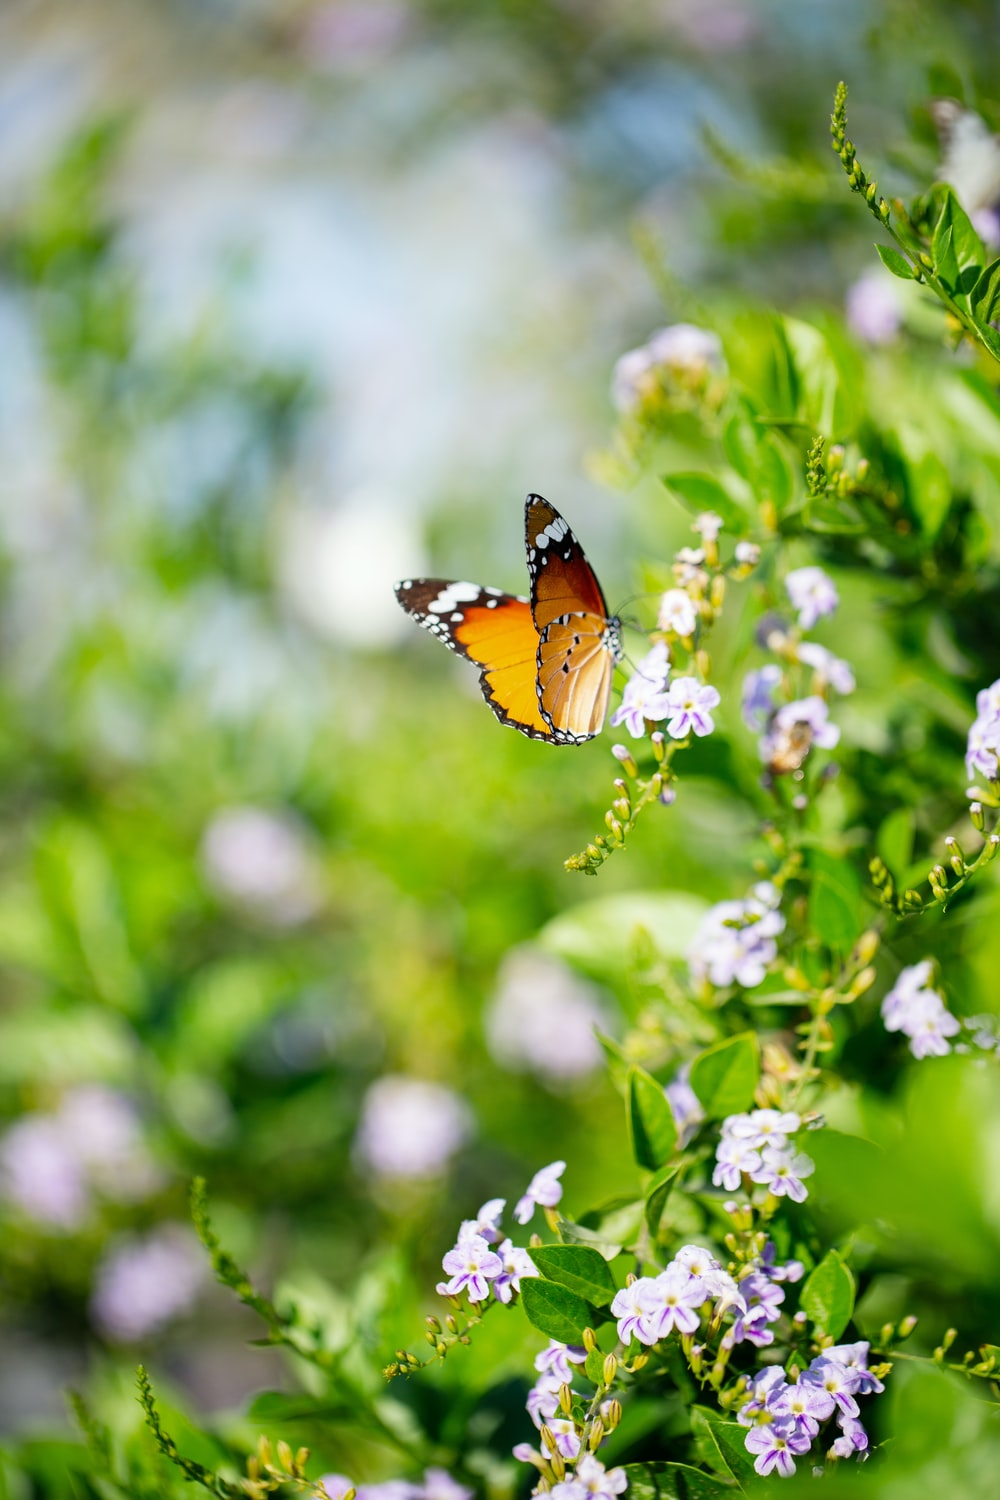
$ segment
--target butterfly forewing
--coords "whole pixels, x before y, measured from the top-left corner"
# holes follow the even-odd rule
[[[559,512],[540,496],[532,494],[527,497],[525,515],[525,535],[533,617],[540,634],[556,617],[573,612],[588,612],[607,622],[607,606],[598,581],[575,535]]]
[[[397,586],[396,597],[403,608],[421,625],[454,651],[480,667],[480,682],[484,697],[499,720],[533,738],[552,739],[551,731],[540,711],[536,682],[539,638],[532,619],[529,600],[460,580],[412,579]]]

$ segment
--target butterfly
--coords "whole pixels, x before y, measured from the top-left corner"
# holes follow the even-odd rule
[[[599,733],[605,718],[615,663],[621,659],[620,621],[609,614],[601,587],[577,539],[557,509],[539,495],[529,493],[525,505],[525,530],[530,599],[468,582],[437,579],[406,580],[396,587],[396,597],[403,609],[453,651],[479,666],[482,694],[499,721],[532,738],[559,745],[581,744]]]

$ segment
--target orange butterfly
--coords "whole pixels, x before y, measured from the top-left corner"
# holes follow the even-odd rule
[[[529,736],[556,744],[581,744],[599,733],[605,718],[615,663],[621,659],[620,621],[608,613],[602,590],[577,539],[557,510],[539,495],[528,494],[525,509],[526,548],[531,600],[469,582],[434,579],[407,580],[396,587],[396,597],[403,608],[451,649],[479,666],[483,694],[499,721]]]

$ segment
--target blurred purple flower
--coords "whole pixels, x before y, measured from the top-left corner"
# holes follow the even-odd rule
[[[878,345],[891,342],[897,335],[902,319],[902,300],[897,279],[879,266],[865,272],[848,288],[846,296],[846,315],[848,324],[854,333],[865,342]]]
[[[812,629],[819,619],[832,614],[838,606],[839,598],[835,585],[822,569],[813,565],[794,570],[787,574],[785,584],[791,604],[798,613],[798,623],[804,629]]]
[[[144,1236],[124,1240],[111,1247],[98,1268],[96,1284],[90,1305],[93,1321],[107,1337],[120,1342],[134,1342],[159,1331],[173,1319],[190,1310],[206,1278],[205,1261],[194,1235],[184,1226],[165,1223]]]
[[[207,881],[222,898],[251,910],[253,915],[275,927],[294,926],[313,915],[322,901],[318,872],[309,853],[303,829],[289,814],[250,806],[236,806],[220,810],[211,821],[202,840],[201,859]]]
[[[630,412],[640,405],[644,398],[656,390],[661,371],[703,380],[709,373],[722,373],[725,369],[721,343],[715,334],[690,324],[680,323],[657,330],[644,345],[626,352],[616,362],[612,375],[612,399],[616,409],[622,412]]]
[[[446,1168],[451,1158],[470,1137],[473,1127],[472,1114],[467,1102],[443,1085],[401,1075],[385,1075],[370,1086],[362,1104],[361,1119],[355,1142],[355,1152],[360,1162],[381,1177],[424,1178],[436,1175]]]
[[[599,991],[556,957],[526,945],[507,954],[500,969],[496,994],[490,1002],[484,1022],[490,1054],[501,1064],[513,1070],[531,1070],[553,1085],[563,1084],[594,1072],[601,1065],[602,1053],[595,1036],[595,1028],[607,1029],[608,1015]]]

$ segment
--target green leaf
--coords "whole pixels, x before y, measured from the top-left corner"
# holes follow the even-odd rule
[[[907,259],[898,250],[876,242],[875,248],[883,264],[892,274],[901,279],[908,280],[916,280],[918,276],[917,272]]]
[[[547,1280],[564,1286],[577,1293],[594,1306],[605,1306],[611,1302],[618,1289],[607,1262],[594,1247],[561,1244],[536,1247],[529,1252],[536,1266]]]
[[[853,1313],[855,1294],[855,1283],[853,1275],[836,1250],[831,1249],[811,1273],[804,1284],[800,1298],[800,1305],[819,1331],[837,1340],[844,1331]]]
[[[760,1073],[759,1043],[755,1032],[746,1032],[715,1044],[696,1056],[691,1065],[690,1084],[709,1117],[717,1119],[751,1108]]]
[[[970,293],[978,279],[984,256],[983,245],[966,213],[950,188],[944,185],[934,190],[941,203],[941,210],[932,237],[931,252],[935,273],[964,306],[970,306],[971,300]],[[974,267],[977,275],[970,279],[968,274]]]
[[[708,906],[703,899],[681,891],[620,893],[580,902],[550,921],[541,931],[538,940],[541,946],[574,964],[599,979],[617,984],[627,963],[635,928],[642,926],[651,937],[659,953],[666,958],[683,958],[693,929]]]
[[[1000,257],[983,270],[973,287],[970,296],[971,311],[976,319],[983,323],[990,323],[1000,315]]]
[[[888,815],[880,825],[876,839],[877,851],[886,865],[898,880],[911,863],[915,828],[914,814],[910,808],[900,807]]]
[[[732,1475],[742,1490],[744,1481],[749,1481],[755,1489],[761,1483],[753,1467],[754,1460],[745,1447],[746,1430],[735,1423],[725,1421],[712,1410],[696,1405],[691,1408],[692,1429],[702,1460],[724,1475]]]
[[[670,1158],[676,1147],[677,1133],[672,1111],[662,1086],[641,1068],[633,1067],[629,1074],[626,1109],[629,1133],[634,1159],[640,1167],[654,1171]]]
[[[557,1230],[563,1243],[569,1245],[582,1245],[591,1247],[606,1261],[612,1261],[619,1255],[624,1247],[624,1242],[612,1239],[609,1234],[587,1228],[570,1220],[559,1218],[557,1222]]]
[[[631,1500],[722,1500],[740,1492],[739,1488],[731,1483],[687,1465],[676,1463],[652,1462],[626,1465],[625,1472],[628,1477],[628,1495]]]
[[[721,517],[727,530],[740,532],[745,529],[747,518],[745,512],[714,477],[706,473],[685,472],[662,476],[662,483],[683,502],[695,515],[705,511],[713,511]]]
[[[810,868],[813,876],[809,902],[809,919],[811,928],[826,946],[840,953],[847,953],[863,927],[863,912],[860,880],[853,866],[845,860],[815,849],[810,852]]]
[[[540,1331],[561,1342],[580,1345],[583,1341],[583,1330],[592,1323],[591,1309],[585,1300],[567,1287],[538,1278],[524,1278],[521,1282],[521,1302],[529,1321]]]
[[[664,1209],[675,1179],[680,1169],[679,1165],[665,1165],[655,1174],[646,1187],[645,1200],[645,1216],[647,1225],[651,1234],[655,1238],[657,1234]]]

